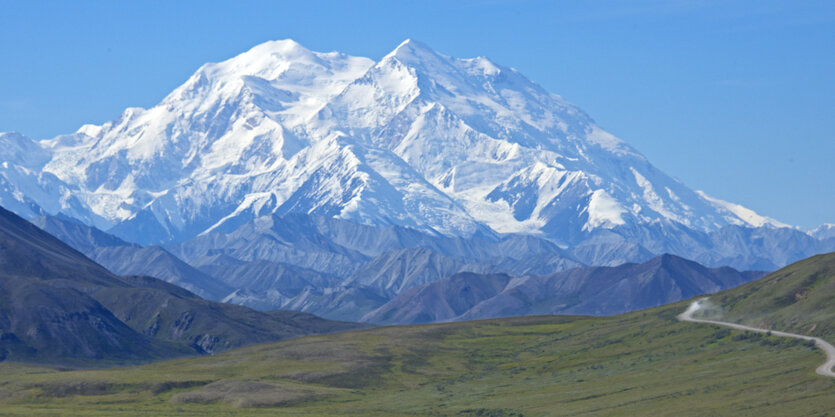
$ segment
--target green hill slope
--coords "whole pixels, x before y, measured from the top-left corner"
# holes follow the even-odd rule
[[[759,327],[776,329],[821,337],[835,343],[835,252],[812,257],[790,265],[763,278],[731,290],[719,293],[711,297],[711,301],[721,309],[717,316],[721,315],[723,320],[736,322]]]
[[[0,363],[0,415],[239,415],[476,416],[650,415],[657,416],[748,415],[763,416],[824,415],[835,409],[835,381],[813,374],[822,356],[803,343],[791,339],[763,336],[755,337],[717,327],[676,321],[675,316],[687,307],[687,302],[615,317],[602,318],[545,316],[431,325],[391,327],[296,339],[232,350],[215,356],[169,361],[135,367],[104,370],[66,371]]]

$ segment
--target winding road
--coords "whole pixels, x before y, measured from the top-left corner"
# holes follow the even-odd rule
[[[808,341],[814,341],[815,345],[823,351],[826,355],[827,359],[825,363],[816,369],[817,374],[829,377],[835,378],[835,373],[832,368],[835,367],[835,346],[820,338],[779,331],[757,328],[739,324],[719,321],[693,318],[692,315],[701,308],[702,304],[708,298],[704,298],[692,303],[685,312],[677,316],[679,320],[691,322],[712,324],[736,329],[762,333],[766,333],[770,332],[772,335],[802,339]]]

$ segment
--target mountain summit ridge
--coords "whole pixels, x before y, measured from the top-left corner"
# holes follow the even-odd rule
[[[613,238],[640,244],[658,253],[690,244],[687,235],[714,232],[724,226],[779,227],[783,224],[693,190],[655,168],[645,157],[627,143],[602,129],[583,111],[513,70],[482,57],[457,60],[409,38],[377,62],[336,52],[313,52],[291,40],[265,42],[227,61],[205,64],[157,105],[148,109],[129,108],[117,119],[99,126],[85,125],[75,133],[33,143],[44,155],[36,161],[22,161],[14,149],[0,149],[0,157],[11,162],[0,167],[0,180],[8,190],[0,190],[0,202],[27,217],[63,212],[136,243],[147,244],[187,240],[213,229],[230,229],[265,214],[303,214],[334,217],[377,226],[396,225],[449,236],[534,233],[566,246]],[[43,190],[61,188],[60,198]],[[15,137],[17,147],[32,147]],[[25,165],[42,165],[41,173]]]

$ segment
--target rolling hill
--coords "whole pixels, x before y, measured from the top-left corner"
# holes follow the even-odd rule
[[[50,414],[96,416],[137,415],[232,415],[401,416],[621,416],[645,415],[664,416],[740,415],[745,416],[828,415],[835,407],[835,381],[813,373],[823,357],[814,347],[799,340],[732,330],[716,326],[678,321],[675,317],[687,308],[687,301],[612,317],[541,316],[413,326],[400,326],[306,337],[236,349],[213,356],[169,361],[123,369],[72,371],[0,363],[0,405],[8,415]],[[799,283],[816,274],[829,274],[830,256],[814,258],[786,268]],[[761,290],[748,291],[744,302],[768,307],[763,312],[787,311]],[[785,269],[746,286],[750,289],[774,282],[787,282]],[[832,303],[824,305],[824,314],[833,311]]]
[[[717,310],[709,313],[724,320],[753,326],[787,331],[821,337],[835,343],[835,252],[815,256],[790,265],[773,273],[762,279],[712,296],[710,300]]]

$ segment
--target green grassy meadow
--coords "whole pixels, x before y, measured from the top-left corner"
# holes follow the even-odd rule
[[[157,415],[416,416],[561,416],[565,415],[742,416],[835,415],[835,380],[817,376],[814,372],[824,355],[798,340],[748,334],[708,325],[678,322],[674,317],[687,306],[685,302],[640,312],[605,318],[545,316],[430,325],[391,327],[296,339],[238,349],[215,356],[165,361],[147,365],[96,370],[65,370],[6,363],[0,365],[0,415],[112,416]]]

